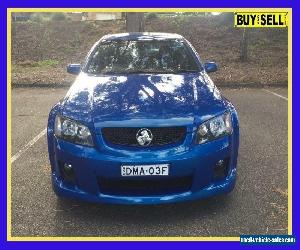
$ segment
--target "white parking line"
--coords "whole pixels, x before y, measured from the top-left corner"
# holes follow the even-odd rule
[[[43,130],[36,136],[31,140],[24,146],[13,156],[12,155],[11,162],[12,164],[15,161],[24,153],[31,147],[42,137],[46,134],[47,129],[46,128]]]
[[[288,102],[288,98],[284,96],[278,94],[274,92],[270,91],[266,89],[264,89],[264,91],[272,94],[283,99],[287,100]]]

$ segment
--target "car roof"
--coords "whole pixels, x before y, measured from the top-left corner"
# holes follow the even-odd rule
[[[127,33],[109,34],[104,36],[99,40],[101,41],[105,41],[122,40],[126,41],[137,40],[159,40],[178,39],[183,39],[183,37],[181,35],[173,33],[168,33],[150,32],[130,32],[132,33]]]

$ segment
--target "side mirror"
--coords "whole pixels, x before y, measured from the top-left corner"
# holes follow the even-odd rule
[[[214,62],[207,62],[204,64],[204,68],[207,73],[213,72],[217,71],[218,68],[216,63]]]
[[[67,67],[67,72],[74,75],[78,75],[80,73],[81,69],[81,65],[79,64],[69,64]]]

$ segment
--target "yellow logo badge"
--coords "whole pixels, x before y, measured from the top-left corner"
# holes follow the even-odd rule
[[[234,26],[236,27],[247,28],[245,27],[254,28],[264,28],[262,27],[271,28],[269,27],[283,28],[288,26],[288,13],[286,12],[259,12],[255,13],[251,12],[236,12],[234,16]]]

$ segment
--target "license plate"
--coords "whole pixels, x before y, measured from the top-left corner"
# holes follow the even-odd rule
[[[121,175],[124,176],[168,176],[169,174],[169,164],[157,164],[153,165],[125,165],[121,166]]]

